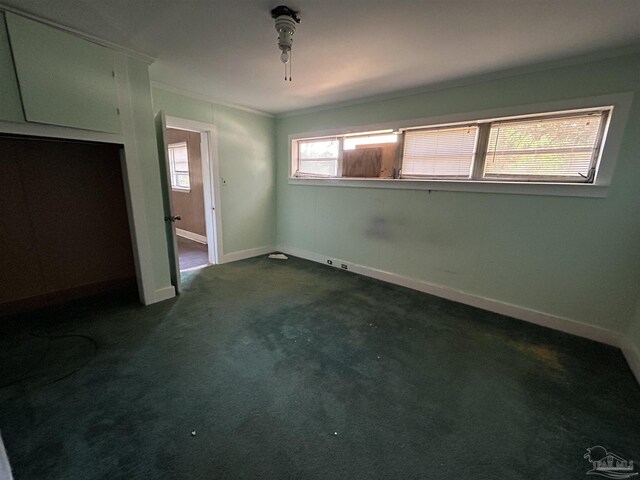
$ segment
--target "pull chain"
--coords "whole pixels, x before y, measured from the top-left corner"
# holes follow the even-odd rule
[[[284,78],[285,82],[287,81],[291,81],[292,79],[291,77],[292,59],[291,51],[288,52],[289,56],[289,57],[288,61],[284,63]]]

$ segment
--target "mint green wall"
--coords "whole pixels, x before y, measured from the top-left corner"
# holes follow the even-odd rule
[[[221,188],[221,200],[223,232],[223,253],[226,254],[266,246],[275,245],[276,235],[274,139],[275,133],[275,120],[270,117],[196,99],[157,88],[153,88],[153,102],[155,112],[163,111],[168,115],[213,124],[217,127],[218,137],[219,171],[225,183]]]
[[[413,95],[285,117],[277,119],[277,179],[278,245],[288,246],[411,277],[458,290],[624,333],[634,313],[640,266],[640,104],[634,100],[609,196],[605,199],[479,193],[288,185],[288,135],[292,134],[521,105],[639,90],[640,58],[638,54]]]

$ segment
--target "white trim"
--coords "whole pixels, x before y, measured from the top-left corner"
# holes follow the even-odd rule
[[[165,114],[161,110],[156,116],[156,136],[158,141],[159,157],[161,176],[161,185],[163,201],[164,224],[164,228],[168,252],[170,282],[175,288],[176,295],[181,293],[181,282],[178,247],[175,222],[167,217],[173,218],[175,212],[173,203],[173,195],[171,189],[171,177],[168,146],[166,133],[167,127]]]
[[[156,59],[155,57],[95,36],[49,19],[44,18],[21,9],[10,6],[0,1],[0,10],[12,13],[38,22],[73,35],[89,42],[103,46],[128,56],[142,61],[148,64],[153,63]]]
[[[511,106],[473,112],[449,114],[430,117],[308,132],[295,133],[288,135],[288,183],[294,185],[333,186],[379,188],[392,188],[522,194],[593,197],[606,197],[607,187],[611,182],[634,94],[630,92],[525,105]],[[596,180],[593,184],[558,183],[550,182],[508,182],[476,180],[357,179],[294,177],[294,148],[296,140],[367,132],[388,129],[398,130],[408,128],[438,126],[507,117],[522,116],[532,116],[553,112],[581,110],[602,107],[614,107],[609,119],[606,140],[600,158]]]
[[[166,300],[176,296],[175,286],[168,286],[170,287],[165,287],[154,292],[154,303]]]
[[[278,249],[274,246],[263,246],[254,248],[226,254],[223,255],[221,263],[227,263],[241,260],[258,256],[262,255],[266,255],[272,253]]]
[[[634,344],[627,339],[624,339],[621,346],[621,349],[626,360],[631,370],[639,383],[640,383],[640,349]]]
[[[199,100],[221,106],[232,108],[259,115],[265,116],[271,118],[275,118],[275,115],[270,113],[233,103],[226,102],[212,97],[194,92],[190,90],[174,86],[154,80],[150,82],[152,88],[155,88],[180,95],[189,97],[196,100]]]
[[[121,160],[129,220],[140,300],[143,304],[147,305],[155,302],[157,287],[154,272],[153,263],[149,241],[149,231],[145,208],[147,202],[144,196],[143,180],[140,168],[141,163],[137,147],[136,134],[130,86],[128,76],[128,65],[127,58],[123,55],[115,55],[115,66],[118,102],[121,113],[121,119],[122,131],[126,133],[122,136],[124,151],[121,155]]]
[[[393,189],[476,192],[491,193],[583,197],[606,198],[608,190],[607,186],[588,184],[565,183],[505,182],[437,180],[397,179],[359,179],[353,178],[349,179],[333,178],[328,179],[308,178],[288,178],[288,184],[295,185],[306,185],[330,187],[355,187]]]
[[[223,241],[223,228],[221,214],[221,185],[219,169],[218,138],[217,127],[213,124],[206,123],[188,119],[171,116],[165,117],[167,127],[200,133],[201,156],[203,177],[203,186],[206,236],[207,240],[209,263],[214,264],[222,263]]]
[[[348,271],[409,288],[454,301],[518,319],[613,346],[620,347],[621,337],[618,333],[600,327],[587,324],[568,318],[554,315],[473,294],[459,290],[369,267],[291,247],[281,246],[276,249],[290,255],[321,263],[326,265],[327,260],[332,260],[334,268],[341,268],[342,263],[347,265]]]
[[[210,125],[200,131],[201,143],[202,172],[208,172],[203,176],[203,185],[205,208],[205,227],[207,231],[209,263],[214,264],[219,263],[221,255],[223,251],[223,235],[222,212],[221,189],[221,177],[219,171],[219,158],[218,147],[219,145],[217,127]]]
[[[18,122],[0,121],[0,132],[8,134],[23,135],[73,140],[98,142],[116,144],[124,144],[124,135],[107,133],[81,129],[70,127],[66,127],[29,122]]]
[[[176,228],[176,233],[177,235],[190,240],[203,244],[207,245],[207,237],[202,235],[185,230],[178,228]]]
[[[128,166],[127,157],[124,147],[120,149],[120,163],[122,174],[126,204],[128,220],[130,228],[130,238],[133,250],[134,265],[136,273],[136,279],[139,298],[142,304],[147,305],[153,302],[150,296],[150,284],[149,280],[143,277],[150,274],[149,268],[142,265],[149,262],[149,255],[145,252],[139,252],[140,246],[146,244],[144,235],[141,236],[138,231],[146,221],[140,217],[141,213],[133,207],[132,192],[133,186],[136,176],[132,168]],[[133,177],[130,177],[129,170],[132,170]],[[156,281],[153,281],[154,286]]]
[[[634,91],[628,91],[609,94],[529,104],[521,104],[467,112],[461,112],[425,117],[411,118],[393,121],[370,124],[360,124],[347,127],[341,127],[301,132],[289,135],[290,140],[327,137],[331,136],[360,135],[368,132],[420,128],[429,128],[433,126],[444,126],[477,122],[508,117],[526,117],[547,114],[551,112],[585,110],[613,106],[615,113],[625,109],[625,121],[634,97]],[[618,113],[618,118],[622,115]]]

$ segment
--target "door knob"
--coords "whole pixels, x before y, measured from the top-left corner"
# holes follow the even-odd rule
[[[169,221],[173,222],[182,220],[181,219],[181,217],[178,213],[177,215],[169,216],[171,217],[167,216],[163,219],[166,221]]]

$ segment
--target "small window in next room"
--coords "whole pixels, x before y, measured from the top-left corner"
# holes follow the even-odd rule
[[[190,189],[189,162],[187,144],[186,142],[168,144],[169,161],[171,180],[171,185],[173,190],[189,191]]]

